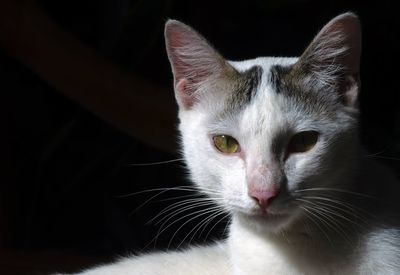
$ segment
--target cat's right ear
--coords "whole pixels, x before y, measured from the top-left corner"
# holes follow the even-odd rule
[[[300,71],[311,73],[313,79],[317,80],[314,86],[318,85],[332,87],[330,90],[338,92],[342,100],[345,105],[354,108],[358,109],[358,96],[360,85],[360,79],[359,75],[360,67],[361,45],[361,29],[359,19],[355,14],[349,12],[337,16],[324,26],[300,58],[297,65]]]
[[[179,107],[188,110],[195,104],[198,99],[197,91],[200,86],[211,77],[218,77],[222,72],[226,62],[220,54],[198,33],[190,27],[176,20],[168,20],[165,26],[165,37],[167,53],[172,69],[174,77],[174,87],[176,97]]]

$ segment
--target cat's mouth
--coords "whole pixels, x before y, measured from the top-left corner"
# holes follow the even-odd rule
[[[264,209],[257,208],[253,209],[237,209],[241,216],[242,215],[247,217],[247,218],[259,220],[281,220],[285,219],[289,217],[289,213],[275,210],[276,209]]]
[[[247,203],[231,205],[231,211],[235,214],[242,217],[246,220],[250,222],[254,222],[262,224],[274,225],[278,226],[284,224],[291,219],[297,208],[290,197],[281,197],[264,208],[257,204],[249,204]]]
[[[281,213],[271,212],[267,210],[265,211],[258,211],[255,213],[248,214],[250,215],[248,216],[255,219],[266,220],[276,220],[285,219],[290,215],[286,213]]]
[[[274,232],[287,225],[290,220],[290,214],[286,213],[272,213],[264,212],[264,213],[260,211],[261,212],[255,213],[257,212],[248,213],[250,212],[244,213],[240,213],[239,215],[245,223],[251,226],[256,226],[256,228],[259,228],[265,230]]]

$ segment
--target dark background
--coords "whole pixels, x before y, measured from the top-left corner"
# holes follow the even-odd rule
[[[1,155],[4,171],[0,178],[2,186],[0,220],[1,245],[7,256],[0,266],[0,274],[34,274],[35,268],[39,271],[58,270],[76,270],[93,262],[104,261],[136,251],[167,247],[173,233],[184,223],[184,219],[161,234],[156,244],[152,241],[159,227],[153,224],[145,225],[147,221],[175,200],[153,201],[132,214],[133,210],[156,193],[146,193],[124,197],[130,193],[153,188],[188,185],[183,163],[148,166],[132,166],[128,164],[154,162],[178,158],[178,154],[157,149],[113,127],[54,89],[24,65],[16,61],[12,56],[0,51],[0,102],[3,118],[8,126],[1,134],[5,140],[1,146],[9,153]],[[361,105],[361,138],[363,143],[376,158],[398,171],[399,162],[392,158],[400,157],[400,120],[398,83],[399,75],[399,17],[392,1],[325,1],[311,0],[281,1],[197,1],[63,0],[55,1],[40,1],[47,13],[68,31],[125,70],[162,87],[173,97],[172,77],[164,48],[163,25],[168,18],[178,19],[192,26],[209,39],[224,56],[233,61],[261,56],[298,56],[322,26],[341,12],[354,11],[360,16],[363,28],[363,51],[361,73],[362,84]],[[182,227],[171,243],[173,247],[180,243],[196,222]],[[38,258],[28,271],[18,271],[12,263],[19,260],[26,263]],[[209,240],[222,235],[225,224],[222,222],[213,229]],[[189,194],[184,192],[169,192],[160,199]],[[195,237],[193,242],[204,242],[204,235]],[[146,115],[140,122],[146,125]],[[205,231],[211,230],[212,224]]]

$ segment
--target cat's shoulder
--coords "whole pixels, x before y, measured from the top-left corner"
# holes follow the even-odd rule
[[[178,251],[160,252],[147,254],[138,256],[126,257],[111,265],[105,265],[79,273],[81,275],[106,275],[133,274],[148,275],[152,274],[165,275],[183,275],[190,274],[194,275],[213,274],[222,274],[220,275],[230,274],[230,268],[226,246],[222,241],[208,246],[194,246],[188,249]]]
[[[359,266],[361,270],[360,270],[359,274],[400,274],[400,227],[382,227],[370,231],[365,237],[363,244],[360,249],[360,254],[359,256],[360,262]]]

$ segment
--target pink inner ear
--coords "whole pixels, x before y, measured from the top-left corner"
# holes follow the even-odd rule
[[[359,72],[360,61],[361,51],[361,29],[359,21],[356,15],[351,13],[347,13],[340,15],[330,21],[320,32],[317,36],[314,41],[320,44],[322,48],[325,42],[328,47],[336,48],[343,47],[347,49],[345,53],[340,57],[340,63],[348,70],[350,74],[355,74]],[[344,39],[340,39],[336,42],[334,42],[338,35]],[[330,38],[334,41],[329,42]],[[321,43],[317,41],[322,40]]]
[[[173,69],[174,77],[176,82],[185,76],[184,72],[185,64],[180,56],[181,48],[185,46],[185,35],[184,37],[185,30],[178,24],[171,24],[166,26],[166,30],[165,35],[166,37],[167,49],[170,61]]]
[[[221,58],[217,52],[210,46],[202,36],[188,26],[176,21],[167,22],[165,35],[166,35],[167,50],[174,74],[175,81],[177,82],[184,77],[194,84],[202,81],[217,71],[221,64]]]
[[[359,80],[359,71],[361,51],[361,30],[360,23],[356,15],[352,13],[346,13],[336,17],[324,26],[314,39],[300,58],[299,65],[305,65],[306,70],[311,73],[317,84],[326,87],[337,86],[338,90],[334,89],[335,92],[339,92],[339,96],[343,99],[343,103],[347,106],[357,108],[357,99],[360,85]]]
[[[220,74],[224,65],[224,60],[207,42],[202,36],[188,26],[178,21],[173,20],[169,20],[166,25],[165,31],[166,45],[168,55],[172,68],[174,78],[176,97],[179,104],[186,109],[191,107],[195,104],[195,99],[194,95],[198,87],[212,75],[216,76]]]
[[[344,91],[343,98],[344,102],[343,102],[346,106],[350,106],[358,108],[358,92],[360,87],[359,86],[359,76],[357,75],[347,75],[349,76],[345,77],[342,89]]]
[[[360,59],[361,53],[361,31],[359,22],[357,18],[353,15],[344,15],[343,17],[338,19],[338,21],[332,27],[333,31],[341,31],[345,33],[346,38],[344,42],[348,45],[349,50],[349,54],[345,54],[343,61],[345,65],[349,70],[353,74],[359,72]]]
[[[175,85],[176,95],[179,105],[183,106],[186,110],[187,109],[191,108],[194,104],[195,100],[194,94],[193,96],[193,91],[189,91],[189,83],[185,78],[181,78]]]

